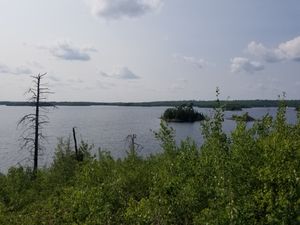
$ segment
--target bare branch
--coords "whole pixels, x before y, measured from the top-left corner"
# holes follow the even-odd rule
[[[45,102],[48,94],[53,94],[48,87],[48,84],[44,84],[41,82],[42,78],[47,74],[45,72],[44,74],[40,74],[33,76],[31,76],[33,80],[32,81],[33,87],[28,89],[29,90],[25,93],[31,96],[28,99],[30,106],[34,106],[36,112],[27,114],[22,117],[18,123],[18,126],[22,125],[24,128],[22,133],[20,139],[22,143],[21,149],[26,148],[33,154],[33,171],[36,175],[38,164],[38,157],[41,156],[41,151],[43,148],[42,144],[47,141],[47,137],[43,133],[42,131],[45,125],[49,124],[49,119],[47,115],[43,114],[50,111],[44,107],[51,105]]]

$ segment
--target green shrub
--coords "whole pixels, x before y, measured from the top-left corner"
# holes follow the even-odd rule
[[[216,108],[213,118],[205,120],[202,124],[204,143],[200,148],[191,139],[187,139],[177,146],[174,139],[175,132],[162,120],[161,129],[156,133],[164,152],[144,158],[138,155],[136,151],[129,151],[125,159],[114,159],[108,152],[99,151],[98,160],[90,154],[91,146],[83,142],[79,148],[82,156],[79,161],[70,145],[70,140],[60,140],[53,163],[49,168],[39,169],[36,179],[32,179],[32,170],[21,168],[11,168],[6,175],[0,175],[0,224],[192,224],[299,224],[300,196],[300,112],[296,124],[287,124],[285,116],[285,107],[281,105],[275,118],[266,115],[262,120],[255,122],[249,129],[244,120],[238,120],[236,127],[229,136],[223,133],[224,109]]]

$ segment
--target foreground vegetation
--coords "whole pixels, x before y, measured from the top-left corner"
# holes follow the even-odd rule
[[[54,161],[51,167],[38,170],[37,176],[32,180],[32,170],[23,168],[11,168],[6,175],[0,175],[0,224],[299,224],[300,198],[300,115],[296,125],[287,124],[285,117],[285,108],[281,106],[275,119],[267,115],[260,121],[256,121],[252,128],[247,128],[246,122],[239,120],[236,128],[229,137],[222,131],[223,109],[217,109],[213,119],[203,122],[204,144],[198,148],[190,138],[176,146],[174,139],[174,132],[162,121],[160,130],[156,135],[161,142],[163,153],[145,158],[138,157],[133,147],[128,153],[127,157],[121,160],[115,160],[107,152],[100,152],[97,159],[89,154],[90,147],[83,142],[80,147],[82,161],[76,159],[68,141],[63,139],[57,147]]]

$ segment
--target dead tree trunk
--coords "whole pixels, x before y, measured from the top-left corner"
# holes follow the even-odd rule
[[[136,134],[130,134],[132,135],[128,135],[127,138],[126,138],[129,145],[129,149],[130,153],[134,153],[135,151],[135,144]]]
[[[136,134],[132,134],[127,136],[126,140],[129,146],[128,145],[129,149],[129,152],[127,152],[129,156],[130,155],[137,155],[138,151],[142,149],[143,148],[140,144],[136,143],[137,136]]]
[[[73,136],[75,148],[76,159],[79,160],[79,154],[77,144],[76,134],[75,127],[73,127]]]
[[[37,172],[38,166],[38,160],[40,153],[42,142],[45,138],[42,132],[44,125],[48,123],[48,117],[46,116],[47,110],[45,106],[53,106],[49,103],[43,104],[46,99],[46,95],[51,93],[45,84],[42,84],[41,79],[47,74],[39,74],[36,76],[32,76],[33,80],[34,87],[29,89],[28,92],[31,95],[29,99],[29,105],[35,106],[35,112],[27,114],[20,119],[18,125],[23,124],[24,130],[21,137],[21,141],[23,142],[22,148],[28,148],[33,155],[33,176],[35,177]]]
[[[35,129],[34,146],[34,165],[33,170],[34,174],[36,174],[38,166],[38,159],[39,141],[39,116],[40,98],[40,82],[41,76],[37,76],[37,81],[36,94],[36,98],[35,121]]]

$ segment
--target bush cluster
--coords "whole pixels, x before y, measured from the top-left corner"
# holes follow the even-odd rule
[[[6,175],[0,175],[0,224],[116,224],[273,224],[299,224],[300,198],[300,116],[296,125],[287,124],[285,117],[285,108],[280,106],[275,120],[267,115],[260,121],[256,121],[251,128],[247,128],[246,122],[240,120],[231,135],[227,135],[222,131],[223,111],[217,108],[213,118],[204,122],[202,128],[205,141],[201,148],[188,138],[177,147],[174,140],[174,131],[161,121],[161,130],[155,135],[160,139],[164,152],[144,159],[133,150],[123,159],[113,159],[107,152],[100,152],[97,159],[88,154],[89,145],[81,144],[82,161],[77,161],[68,141],[61,141],[58,146],[54,162],[50,168],[39,169],[36,179],[32,179],[32,170],[21,168],[11,168]]]

